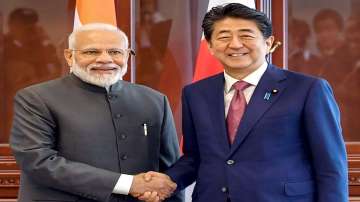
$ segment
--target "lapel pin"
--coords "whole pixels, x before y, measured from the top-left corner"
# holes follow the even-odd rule
[[[266,92],[264,96],[264,100],[269,100],[271,95],[271,93],[267,92]]]
[[[270,92],[273,94],[277,94],[279,91],[276,89],[274,89]]]
[[[148,134],[148,128],[146,123],[143,124],[144,136],[147,136]]]

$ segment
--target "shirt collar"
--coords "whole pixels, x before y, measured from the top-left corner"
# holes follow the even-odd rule
[[[262,65],[253,72],[248,75],[242,79],[244,81],[252,85],[253,86],[257,86],[262,76],[265,72],[267,68],[268,64],[267,62],[264,62]],[[231,88],[235,82],[240,81],[232,77],[224,71],[225,85],[225,89],[224,87],[225,93],[230,93],[228,92],[232,89]]]

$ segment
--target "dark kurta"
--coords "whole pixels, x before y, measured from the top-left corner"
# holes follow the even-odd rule
[[[15,114],[10,141],[10,145],[21,170],[21,184],[19,195],[19,202],[39,200],[64,201],[136,201],[133,197],[112,194],[113,189],[121,173],[130,174],[135,174],[151,170],[164,171],[179,158],[179,147],[171,111],[166,97],[150,88],[121,81],[111,87],[109,93],[103,88],[85,83],[72,74],[63,78],[29,87],[18,92],[15,98]],[[147,128],[147,135],[143,132],[145,123]]]

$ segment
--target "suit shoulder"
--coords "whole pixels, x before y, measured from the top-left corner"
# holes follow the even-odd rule
[[[323,78],[298,72],[293,71],[284,69],[278,69],[281,71],[285,74],[289,81],[299,86],[306,88],[306,87],[311,88],[314,86],[322,86],[327,88],[331,86],[330,85],[327,80],[326,80]]]
[[[52,80],[46,81],[40,83],[34,84],[19,90],[17,93],[17,94],[21,94],[29,92],[35,92],[40,93],[43,91],[51,90],[53,89],[57,89],[62,82],[66,79],[66,77],[63,77]]]
[[[279,68],[280,71],[283,71],[286,76],[290,79],[300,80],[308,82],[313,82],[321,80],[325,80],[323,78],[303,73],[290,70],[286,69],[281,69]]]
[[[206,88],[210,85],[211,85],[220,81],[223,81],[224,79],[224,73],[222,72],[215,75],[199,80],[193,83],[189,84],[184,87],[184,89],[196,89],[200,88],[201,89],[205,87]]]

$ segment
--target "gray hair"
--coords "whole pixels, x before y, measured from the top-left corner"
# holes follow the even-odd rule
[[[124,40],[125,48],[128,48],[129,44],[128,38],[124,32],[117,27],[110,24],[100,23],[90,23],[81,26],[77,28],[69,35],[68,40],[69,49],[75,49],[76,37],[77,34],[81,32],[88,31],[109,31],[120,34],[120,35],[123,39]]]

